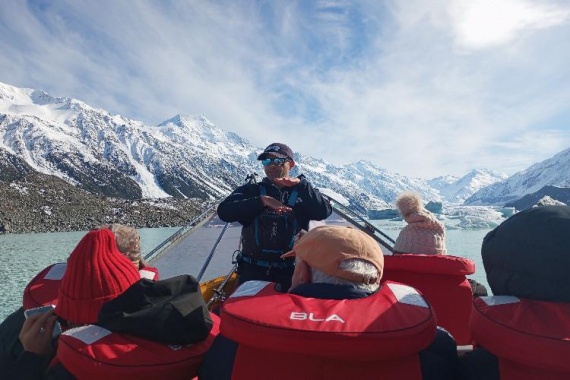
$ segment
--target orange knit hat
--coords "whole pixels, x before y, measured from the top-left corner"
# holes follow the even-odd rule
[[[74,324],[88,324],[97,322],[99,311],[104,303],[115,298],[140,279],[140,275],[129,259],[120,253],[117,248],[114,235],[110,230],[102,229],[91,231],[84,236],[70,255],[67,261],[67,268],[62,280],[55,313],[62,318]]]

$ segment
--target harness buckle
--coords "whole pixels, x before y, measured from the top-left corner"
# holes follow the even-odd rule
[[[243,262],[243,258],[242,251],[240,250],[235,250],[232,255],[232,264],[240,263]]]

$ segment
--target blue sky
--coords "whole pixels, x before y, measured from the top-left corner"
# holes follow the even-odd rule
[[[293,150],[340,165],[365,159],[401,175],[428,178],[448,174],[460,176],[475,168],[488,168],[510,175],[570,147],[570,2],[563,0],[437,0],[303,1],[283,0],[169,1],[85,0],[21,1],[0,1],[0,81],[15,86],[43,89],[53,95],[78,98],[97,108],[155,125],[177,114],[204,115],[223,130],[237,133],[261,148],[276,140],[289,143]]]

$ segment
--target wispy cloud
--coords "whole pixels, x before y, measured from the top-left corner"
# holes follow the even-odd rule
[[[470,169],[484,167],[511,174],[570,146],[570,75],[566,67],[570,66],[570,5],[563,1],[442,1],[246,1],[61,1],[0,2],[0,81],[23,87],[41,88],[59,96],[73,96],[90,104],[154,125],[178,113],[203,114],[221,128],[237,133],[261,147],[275,140],[287,141],[295,150],[339,164],[365,159],[403,175],[429,177],[446,174],[464,175]]]

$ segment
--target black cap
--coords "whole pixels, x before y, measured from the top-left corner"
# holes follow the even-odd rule
[[[282,158],[288,158],[294,160],[292,151],[286,144],[278,143],[271,143],[257,158],[258,160],[262,160],[270,155]]]

